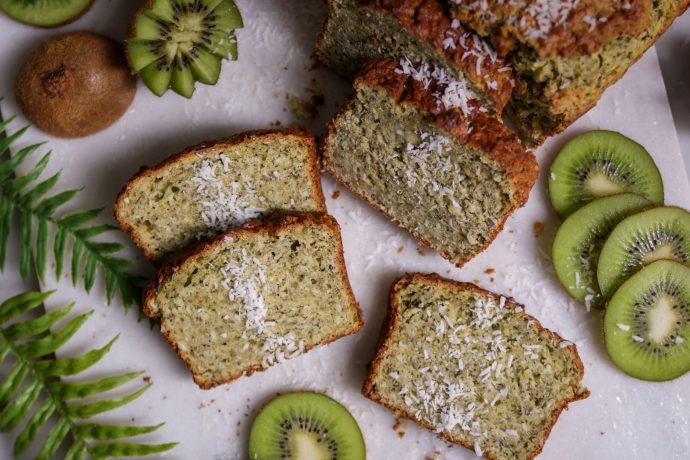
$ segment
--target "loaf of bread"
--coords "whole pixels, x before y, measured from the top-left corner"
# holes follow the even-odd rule
[[[515,74],[516,86],[506,111],[514,120],[524,137],[537,145],[546,137],[560,132],[597,103],[605,89],[620,78],[690,4],[690,0],[613,0],[547,1],[525,0],[485,0],[479,1],[449,0],[452,15],[473,31],[487,38],[494,46],[498,55],[509,61]]]
[[[203,388],[209,388],[262,370],[321,345],[358,331],[364,325],[350,287],[344,263],[339,227],[334,218],[325,214],[304,213],[272,218],[265,222],[253,221],[210,242],[202,243],[188,253],[168,262],[158,273],[157,280],[149,285],[145,293],[144,313],[160,322],[161,332],[190,370],[196,383]]]
[[[490,244],[501,229],[507,217],[525,203],[538,174],[537,162],[532,152],[526,151],[516,135],[480,106],[467,86],[439,68],[403,60],[384,59],[370,64],[354,83],[355,93],[331,122],[323,146],[323,165],[326,172],[459,267]]]
[[[583,367],[574,345],[541,326],[538,321],[525,314],[524,309],[510,299],[483,290],[473,285],[446,280],[434,275],[411,274],[405,276],[393,285],[390,295],[390,310],[383,328],[378,352],[370,367],[362,392],[365,396],[389,408],[399,416],[412,419],[447,440],[474,450],[479,455],[494,460],[529,460],[539,454],[560,413],[570,402],[588,397],[589,391],[582,385]]]
[[[313,136],[301,129],[247,132],[227,139],[194,146],[154,167],[143,169],[125,184],[115,203],[115,217],[123,231],[130,235],[148,259],[157,264],[172,254],[201,239],[212,237],[251,219],[262,217],[279,210],[288,211],[325,212],[325,203],[322,191]]]
[[[488,43],[451,19],[446,8],[440,0],[329,0],[329,14],[316,45],[316,55],[324,65],[349,78],[353,78],[370,59],[384,57],[398,58],[406,57],[414,61],[422,61],[443,69],[456,78],[465,80],[482,104],[495,113],[500,113],[510,97],[513,85],[511,67],[496,54]]]

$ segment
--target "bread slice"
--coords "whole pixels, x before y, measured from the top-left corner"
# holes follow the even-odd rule
[[[313,136],[305,131],[297,129],[246,132],[227,139],[200,144],[171,157],[159,165],[141,170],[125,184],[115,203],[115,217],[123,231],[130,235],[148,259],[157,264],[175,252],[202,238],[212,237],[232,227],[237,227],[248,220],[268,215],[278,210],[290,211],[325,212],[325,203],[322,191]]]
[[[472,30],[491,41],[500,56],[504,56],[512,65],[517,83],[507,110],[525,138],[535,144],[541,143],[546,137],[560,132],[597,103],[606,88],[621,78],[624,74],[690,4],[690,0],[584,1],[549,3],[548,7],[533,1],[478,1],[450,0],[451,14]]]
[[[488,246],[502,228],[507,216],[525,203],[538,174],[538,165],[532,152],[526,151],[516,135],[480,106],[462,81],[456,80],[440,69],[424,64],[415,65],[406,60],[398,61],[386,59],[371,63],[355,81],[355,93],[330,124],[323,146],[323,163],[325,171],[459,267]]]
[[[507,62],[500,58],[486,41],[464,28],[459,21],[451,20],[446,6],[439,0],[329,0],[329,15],[316,44],[316,55],[323,64],[348,78],[353,78],[370,59],[386,57],[399,58],[404,56],[414,61],[424,61],[441,68],[455,77],[465,79],[484,106],[497,113],[502,111],[510,96],[513,86],[512,71]]]
[[[203,388],[209,388],[267,368],[321,345],[358,331],[363,325],[360,312],[350,287],[344,263],[339,227],[334,218],[325,214],[306,213],[277,217],[266,222],[253,221],[210,242],[201,244],[188,255],[166,265],[159,272],[156,280],[147,287],[144,302],[144,313],[160,322],[162,333],[190,370],[196,383]]]
[[[381,342],[376,356],[371,365],[362,391],[365,396],[389,408],[399,416],[412,419],[447,440],[464,446],[489,459],[498,460],[528,460],[538,455],[560,413],[570,402],[586,398],[590,393],[581,383],[583,367],[575,346],[543,327],[512,300],[481,289],[474,285],[446,280],[434,275],[408,274],[395,283],[390,294],[390,310],[382,331]]]

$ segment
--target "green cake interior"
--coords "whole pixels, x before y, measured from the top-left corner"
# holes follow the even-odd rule
[[[199,239],[214,236],[251,219],[265,216],[277,210],[296,211],[321,211],[321,198],[315,191],[320,189],[320,184],[315,184],[310,174],[316,174],[313,168],[308,145],[298,137],[273,135],[264,138],[260,136],[245,142],[230,146],[219,145],[179,159],[154,172],[152,176],[134,182],[118,203],[118,220],[132,226],[142,246],[150,249],[156,260],[160,260]]]
[[[549,333],[539,329],[532,321],[503,306],[506,300],[470,290],[454,289],[442,284],[412,281],[396,294],[397,320],[374,379],[374,392],[383,402],[413,415],[440,433],[445,432],[493,458],[517,460],[530,458],[541,444],[562,404],[585,395],[588,391],[581,386],[579,369],[571,351]]]
[[[339,266],[339,242],[328,227],[321,225],[294,225],[273,235],[261,234],[230,237],[189,261],[162,282],[147,303],[150,314],[160,320],[162,333],[176,344],[198,382],[220,382],[254,368],[264,368],[304,352],[307,347],[326,342],[355,331],[359,322],[357,310],[350,299],[346,279]]]
[[[422,111],[410,105],[393,103],[386,91],[368,86],[360,86],[347,110],[341,113],[330,133],[324,149],[325,168],[348,186],[398,222],[405,228],[425,240],[435,249],[444,251],[452,261],[461,261],[474,254],[493,238],[502,217],[511,207],[511,185],[500,166],[486,154],[481,153],[463,144],[431,123]]]

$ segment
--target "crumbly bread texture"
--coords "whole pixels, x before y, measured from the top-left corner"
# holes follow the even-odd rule
[[[162,333],[192,373],[195,382],[202,388],[209,388],[267,368],[321,345],[358,331],[363,325],[360,312],[350,287],[344,263],[339,227],[334,218],[325,214],[306,213],[276,217],[265,222],[253,221],[208,243],[201,243],[185,257],[164,266],[158,273],[157,280],[149,285],[145,293],[144,313],[160,322]]]
[[[538,174],[538,165],[532,152],[526,151],[515,134],[484,110],[466,89],[463,82],[454,79],[440,69],[425,65],[415,65],[406,60],[386,59],[370,63],[355,82],[355,93],[331,123],[323,147],[323,165],[326,172],[453,263],[459,266],[487,247],[499,232],[510,213],[525,203]]]
[[[322,192],[314,139],[311,134],[299,129],[248,132],[226,139],[190,147],[153,168],[144,168],[125,184],[115,203],[115,216],[122,230],[130,235],[151,262],[159,263],[172,254],[201,239],[212,237],[252,219],[266,216],[277,211],[325,212],[325,201]]]
[[[554,2],[539,2],[532,0],[487,0],[477,1],[449,0],[452,15],[473,31],[490,40],[499,54],[511,64],[515,73],[516,85],[506,111],[514,119],[524,138],[535,144],[541,143],[546,137],[560,132],[597,103],[605,89],[620,78],[690,4],[690,0],[608,0],[589,0]]]
[[[385,57],[399,58],[406,57],[414,61],[423,61],[443,69],[455,77],[466,80],[482,104],[498,114],[502,111],[510,96],[514,82],[510,66],[496,54],[487,42],[463,27],[460,22],[451,20],[447,9],[440,0],[329,0],[329,15],[316,44],[316,55],[324,65],[349,78],[353,78],[370,59]]]
[[[389,408],[399,416],[412,419],[445,439],[462,445],[489,459],[498,460],[528,460],[538,455],[560,413],[570,402],[586,398],[590,392],[582,385],[583,367],[575,346],[542,326],[537,320],[525,314],[523,307],[506,298],[481,289],[474,285],[446,280],[435,275],[410,274],[400,279],[391,289],[389,314],[383,328],[379,350],[369,369],[363,392],[365,396]]]

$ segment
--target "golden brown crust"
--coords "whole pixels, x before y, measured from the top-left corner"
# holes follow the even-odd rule
[[[156,266],[162,262],[156,258],[152,249],[146,246],[135,228],[120,215],[121,207],[127,194],[136,184],[172,167],[176,162],[209,149],[221,147],[228,148],[250,141],[261,139],[269,140],[290,137],[296,138],[307,145],[309,160],[308,168],[311,181],[312,195],[317,203],[320,212],[326,212],[325,198],[322,190],[319,169],[319,164],[314,137],[310,132],[301,128],[289,128],[277,130],[258,130],[245,132],[226,138],[202,143],[188,147],[184,151],[173,155],[157,165],[150,167],[142,167],[123,187],[117,197],[114,208],[114,216],[123,232],[127,234],[142,251],[147,259]]]
[[[404,75],[396,73],[397,62],[390,59],[371,61],[365,70],[355,82],[355,89],[360,85],[369,85],[385,90],[397,103],[410,104],[429,113],[432,122],[461,141],[491,155],[506,170],[506,178],[513,183],[514,193],[511,207],[500,218],[484,244],[475,251],[462,259],[455,259],[443,248],[431,244],[414,229],[403,226],[396,218],[387,213],[383,207],[367,198],[364,194],[351,187],[346,180],[333,169],[325,157],[322,160],[324,170],[343,186],[379,211],[396,224],[406,230],[423,244],[437,251],[441,256],[460,267],[487,248],[502,230],[507,219],[515,209],[524,206],[528,199],[530,191],[539,175],[537,159],[532,152],[525,150],[516,135],[497,120],[485,113],[476,111],[474,117],[469,121],[465,118],[460,110],[440,111],[433,100],[430,90],[424,89],[423,85]],[[352,108],[354,96],[351,96],[338,113],[328,124],[327,134],[323,142],[323,150],[327,149],[329,138],[341,116]]]
[[[491,98],[494,104],[496,112],[500,114],[510,98],[512,90],[512,70],[507,62],[495,54],[490,44],[457,22],[453,28],[453,22],[443,4],[438,0],[360,0],[362,7],[378,10],[390,14],[421,39],[432,45],[437,53],[460,68],[469,79]],[[446,48],[443,43],[451,39],[455,46]]]
[[[437,98],[432,94],[443,88],[433,79],[426,87],[424,82],[415,80],[412,76],[395,71],[399,68],[399,63],[391,59],[372,60],[355,80],[355,88],[364,85],[371,86],[385,90],[396,103],[412,105],[429,114],[433,123],[451,134],[460,141],[480,151],[490,154],[504,170],[507,178],[512,182],[515,193],[514,203],[517,207],[524,205],[531,189],[538,176],[538,164],[534,155],[526,150],[516,134],[510,130],[498,119],[481,110],[475,100],[468,103],[473,109],[467,117],[458,107],[448,110],[437,103]]]
[[[264,221],[256,220],[248,222],[240,228],[231,230],[213,240],[199,243],[175,260],[167,261],[159,270],[155,280],[148,284],[145,290],[143,304],[143,310],[146,315],[161,323],[161,318],[152,311],[149,306],[158,287],[162,283],[174,273],[182,269],[215,248],[224,244],[226,237],[235,238],[248,237],[262,235],[275,235],[289,231],[292,227],[308,225],[325,227],[333,237],[337,245],[338,261],[337,263],[350,305],[356,313],[357,323],[352,327],[341,334],[332,336],[319,343],[305,344],[305,353],[316,346],[328,344],[338,339],[358,332],[364,325],[361,311],[354,296],[347,274],[344,257],[340,228],[334,217],[324,213],[278,213]],[[163,332],[164,337],[192,374],[195,382],[201,389],[208,389],[235,380],[243,375],[248,375],[268,369],[259,365],[250,366],[220,380],[206,380],[194,374],[189,357],[186,352],[180,350],[174,338]]]
[[[378,349],[375,357],[367,368],[367,375],[361,392],[364,396],[382,405],[392,411],[399,417],[409,419],[431,431],[435,431],[435,427],[428,423],[415,417],[412,413],[402,410],[391,405],[375,393],[374,387],[378,369],[391,342],[393,334],[399,323],[398,312],[398,294],[400,290],[412,282],[418,281],[430,284],[434,284],[458,291],[473,291],[482,296],[488,296],[493,298],[495,302],[499,302],[501,296],[495,293],[483,289],[473,284],[445,279],[436,274],[407,273],[392,285],[389,296],[389,308],[381,330]],[[587,398],[591,393],[585,388],[581,394],[576,394],[570,399],[565,400],[553,413],[550,425],[545,431],[544,436],[540,439],[536,450],[529,456],[530,460],[535,458],[541,452],[553,426],[564,409],[572,402]],[[521,307],[522,311],[517,312],[518,315],[534,322],[538,329],[548,334],[560,343],[566,342],[560,335],[542,326],[536,318],[526,314],[523,306],[515,302],[511,297],[505,297],[505,307],[513,309]],[[570,350],[579,371],[580,381],[584,374],[584,368],[575,344],[564,347]],[[473,450],[474,446],[454,438],[446,432],[436,433],[441,438],[447,441],[461,445],[468,449]],[[496,460],[489,452],[485,452],[483,456],[489,460]]]
[[[581,0],[569,9],[563,5],[562,11],[568,11],[567,18],[562,22],[548,19],[549,14],[539,14],[540,8],[532,2],[490,2],[478,3],[468,6],[451,6],[451,15],[466,23],[471,28],[490,38],[500,55],[505,56],[522,43],[531,45],[542,58],[590,54],[600,50],[607,42],[624,35],[636,36],[645,31],[650,25],[652,0],[626,1],[628,8],[623,8],[622,1]],[[537,25],[538,21],[552,26],[534,38],[530,33],[540,29]],[[512,18],[521,18],[517,22]]]

